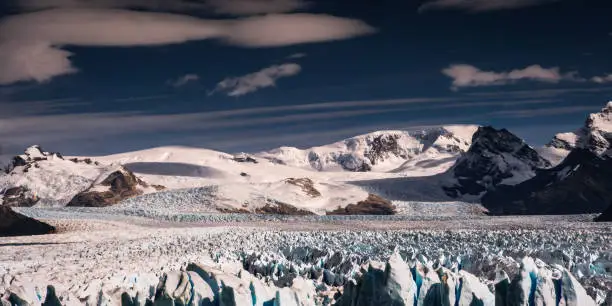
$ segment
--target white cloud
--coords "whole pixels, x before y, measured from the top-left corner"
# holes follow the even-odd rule
[[[302,0],[208,0],[207,3],[215,13],[233,15],[250,15],[270,13],[282,13],[296,11],[308,7],[309,3]]]
[[[285,64],[272,66],[253,73],[238,77],[227,78],[218,83],[216,87],[210,94],[214,94],[216,92],[226,92],[228,96],[241,96],[258,90],[262,88],[271,87],[276,85],[276,81],[281,78],[297,75],[301,70],[301,66],[294,63],[289,63]]]
[[[302,58],[307,56],[307,54],[305,53],[296,53],[294,54],[293,54],[287,57],[287,59],[297,59]]]
[[[607,74],[609,75],[600,76],[596,76],[591,79],[591,81],[599,84],[610,83],[612,83],[612,74]]]
[[[232,15],[250,15],[291,12],[308,7],[309,3],[302,0],[198,0],[101,0],[17,0],[17,5],[20,10],[35,10],[55,8],[96,8],[100,9],[117,8],[131,8],[161,11],[183,11],[204,10],[219,14]]]
[[[454,65],[442,70],[442,73],[453,79],[452,85],[452,89],[457,89],[463,87],[468,87],[489,86],[510,84],[520,80],[529,80],[542,82],[557,83],[563,80],[576,81],[584,81],[584,79],[578,77],[576,72],[572,72],[561,74],[559,67],[544,68],[539,65],[534,65],[521,69],[517,69],[507,72],[483,71],[476,67],[469,65],[462,64],[460,65]]]
[[[559,1],[560,0],[430,0],[419,7],[420,12],[431,10],[435,10],[454,9],[465,10],[473,12],[478,12],[500,10],[521,8]]]
[[[233,45],[247,47],[273,47],[307,43],[346,39],[375,32],[374,28],[361,21],[325,15],[302,14],[280,15],[270,15],[232,20],[207,20],[183,15],[108,9],[54,9],[12,16],[0,21],[0,74],[0,84],[7,84],[19,81],[47,81],[53,77],[78,71],[70,62],[71,53],[61,49],[65,45],[90,46],[144,46],[174,44],[196,40],[219,39]]]
[[[191,82],[194,82],[199,80],[199,76],[196,74],[187,74],[177,79],[168,81],[168,84],[174,87],[181,87]]]
[[[334,17],[327,15],[301,14],[289,14],[287,15],[270,15],[246,18],[230,23],[223,34],[222,39],[232,44],[250,47],[259,47],[282,46],[306,43],[340,40],[362,35],[371,34],[377,31],[367,24],[359,20]]]

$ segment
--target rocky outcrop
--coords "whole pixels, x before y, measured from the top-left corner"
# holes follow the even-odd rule
[[[610,205],[605,211],[594,219],[594,221],[599,222],[612,222],[612,205]]]
[[[2,202],[2,206],[17,207],[29,207],[33,206],[37,203],[39,199],[35,196],[30,193],[27,187],[21,186],[17,187],[7,188],[3,193]]]
[[[314,187],[314,183],[311,179],[307,178],[289,178],[284,181],[288,184],[294,185],[300,187],[304,193],[305,192],[308,195],[314,198],[316,197],[320,197],[321,193]]]
[[[103,207],[113,205],[125,199],[144,194],[142,188],[150,187],[139,179],[130,171],[122,167],[108,175],[103,180],[94,182],[90,188],[76,195],[66,206],[95,207]]]
[[[535,176],[537,169],[551,167],[550,163],[542,157],[522,140],[505,129],[497,130],[489,126],[479,128],[472,138],[472,144],[468,151],[464,154],[448,172],[453,182],[442,187],[448,196],[456,198],[462,195],[480,195],[484,192],[492,189],[501,184],[516,184]]]
[[[12,236],[35,235],[41,235],[51,233],[55,231],[54,227],[47,224],[20,214],[15,212],[9,206],[0,206],[0,236]]]
[[[232,160],[241,163],[252,163],[257,164],[258,162],[257,160],[250,156],[246,154],[242,153],[243,154],[239,154],[233,157]]]
[[[343,208],[340,207],[335,210],[327,212],[327,215],[392,215],[396,213],[395,206],[389,201],[379,196],[373,194],[369,194],[368,198],[355,204],[350,204]]]
[[[292,205],[269,199],[265,206],[259,207],[255,209],[255,213],[260,214],[265,214],[286,215],[314,215],[314,213],[310,211],[306,210],[299,209]]]
[[[482,199],[482,204],[488,209],[491,214],[569,214],[602,213],[612,202],[612,190],[608,187],[612,185],[612,158],[597,155],[588,149],[574,149],[562,163],[551,169],[542,170],[533,178],[515,186],[501,186],[495,190],[487,193]]]

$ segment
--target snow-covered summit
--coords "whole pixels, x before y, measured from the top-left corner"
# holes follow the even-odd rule
[[[34,205],[51,206],[63,206],[70,202],[74,197],[86,191],[95,192],[100,196],[106,191],[121,190],[121,198],[154,191],[156,190],[138,179],[128,170],[118,165],[111,165],[103,164],[90,158],[64,158],[60,153],[46,152],[39,146],[35,145],[26,149],[23,154],[14,157],[6,170],[6,175],[0,176],[0,193],[2,197],[0,204],[10,206],[30,206]],[[125,190],[131,190],[138,184],[138,192],[129,193]],[[116,186],[110,182],[119,182],[121,186]],[[118,175],[129,180],[117,179]],[[135,181],[134,186],[125,183]],[[109,200],[101,197],[97,197],[98,200]]]
[[[474,135],[471,147],[456,163],[449,171],[453,178],[451,185],[444,188],[449,196],[456,197],[464,194],[477,195],[500,184],[511,185],[517,184],[535,176],[536,169],[551,167],[550,163],[543,158],[532,148],[519,138],[505,129],[498,130],[489,126],[480,127]]]
[[[598,155],[606,154],[612,147],[612,100],[599,112],[590,114],[586,120],[584,126],[574,132],[558,133],[547,146],[548,147],[560,150],[566,155],[575,148],[584,148],[589,150]]]
[[[458,155],[470,148],[472,135],[476,130],[478,126],[468,125],[456,125],[452,126],[445,126],[419,131],[379,131],[357,136],[342,141],[327,145],[309,148],[304,150],[292,147],[282,147],[255,155],[259,157],[266,159],[274,163],[295,167],[320,171],[342,171],[365,172],[369,171],[378,172],[391,172],[401,167],[407,162],[422,157],[438,157],[442,159]]]

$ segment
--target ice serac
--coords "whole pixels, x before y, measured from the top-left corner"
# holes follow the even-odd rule
[[[342,170],[356,172],[365,172],[369,171],[380,172],[394,171],[401,168],[405,163],[418,157],[439,159],[457,157],[461,152],[465,152],[471,144],[471,138],[477,126],[444,126],[418,131],[379,131],[354,137],[332,144],[303,150],[291,147],[283,147],[267,152],[258,153],[257,156],[279,164],[322,171],[329,171]]]
[[[550,148],[555,148],[566,155],[574,149],[579,148],[586,149],[598,155],[606,154],[612,147],[612,100],[599,112],[590,114],[586,120],[584,126],[574,132],[558,133],[546,146]]]
[[[394,253],[386,264],[374,262],[369,263],[366,269],[362,270],[361,277],[355,282],[351,281],[344,286],[344,293],[337,305],[342,306],[356,305],[357,306],[392,305],[414,305],[417,300],[417,284],[414,279],[409,265],[402,259],[398,253]]]
[[[492,214],[571,214],[602,213],[612,202],[612,191],[609,187],[612,183],[612,158],[607,156],[600,156],[588,149],[578,148],[572,151],[562,163],[550,169],[539,170],[536,176],[515,186],[501,186],[483,196],[481,202]]]
[[[539,155],[536,151],[519,138],[505,129],[498,130],[489,126],[478,128],[472,139],[472,144],[468,151],[461,157],[457,161],[448,173],[453,178],[443,188],[447,195],[455,198],[465,195],[472,195],[476,196],[501,184],[512,185],[522,182],[536,175],[536,169],[550,167],[550,163]]]
[[[36,220],[15,212],[9,206],[0,206],[0,237],[5,236],[41,235],[51,233],[55,231],[54,227],[46,223]]]

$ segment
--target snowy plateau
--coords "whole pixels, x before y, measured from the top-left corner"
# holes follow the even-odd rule
[[[608,305],[612,306],[612,228],[609,223],[592,221],[612,203],[612,192],[605,189],[612,180],[612,163],[608,165],[612,131],[612,103],[588,118],[584,127],[574,133],[559,134],[544,148],[533,148],[507,130],[465,125],[444,126],[420,131],[379,131],[308,149],[284,147],[264,152],[232,154],[199,148],[163,147],[106,156],[65,156],[34,145],[16,157],[0,157],[4,171],[0,176],[0,305],[10,305],[450,305]],[[580,190],[573,203],[556,203],[569,190]],[[505,192],[512,193],[512,201],[485,201],[489,199],[511,198]],[[581,201],[601,200],[597,205],[583,205]],[[521,202],[520,210],[510,207]]]

